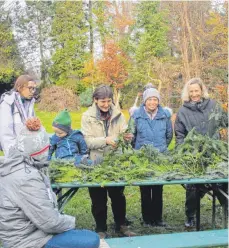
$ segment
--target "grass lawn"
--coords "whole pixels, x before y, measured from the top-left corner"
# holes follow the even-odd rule
[[[184,210],[185,190],[179,185],[174,186],[164,186],[164,192],[163,197],[164,201],[163,214],[164,221],[169,225],[165,228],[157,227],[146,228],[142,227],[141,223],[141,219],[140,196],[139,188],[134,186],[129,186],[125,188],[125,193],[127,204],[127,218],[134,223],[131,224],[133,230],[137,232],[139,235],[157,233],[163,233],[180,232],[185,231],[184,225],[185,215]],[[91,203],[88,191],[86,188],[81,188],[69,203],[66,207],[64,212],[68,214],[76,216],[76,222],[78,228],[85,228],[93,230],[95,226],[93,217],[90,209]],[[205,196],[201,203],[201,229],[212,229],[211,224],[211,201]],[[111,238],[118,235],[114,232],[114,223],[111,210],[111,204],[109,199],[108,208],[108,233]],[[222,228],[222,212],[221,207],[218,206],[216,209],[217,215],[216,213],[217,218],[216,225],[217,228]]]
[[[52,133],[52,123],[54,119],[57,114],[58,113],[51,112],[47,112],[39,111],[35,108],[36,115],[41,119],[43,125],[46,129],[47,132]],[[80,129],[81,123],[81,117],[83,113],[88,109],[86,108],[81,108],[79,111],[75,112],[71,112],[72,124],[72,128],[75,129]],[[127,110],[123,110],[125,111],[122,111],[128,121],[129,115],[129,114]]]

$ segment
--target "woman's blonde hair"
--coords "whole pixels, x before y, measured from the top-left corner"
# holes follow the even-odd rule
[[[200,78],[193,78],[189,80],[185,85],[182,92],[181,98],[183,102],[188,101],[190,101],[189,93],[189,89],[188,88],[190,85],[197,84],[200,86],[202,93],[202,98],[208,99],[209,97],[209,95],[206,87],[203,82]]]

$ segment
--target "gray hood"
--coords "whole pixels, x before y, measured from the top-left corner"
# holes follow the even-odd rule
[[[20,153],[20,152],[15,149],[12,148],[10,152],[9,153],[9,157],[5,157],[3,161],[0,161],[0,176],[3,177],[12,173],[23,168],[24,166],[24,158]]]
[[[48,166],[48,164],[46,163],[40,163],[36,161],[31,157],[22,155],[16,148],[17,147],[12,147],[9,152],[8,157],[5,157],[3,161],[0,161],[0,177],[3,177],[22,169],[29,169],[30,166],[32,166],[38,169],[41,169]]]
[[[61,233],[75,228],[75,218],[71,216],[60,214],[57,208],[57,204],[55,196],[51,189],[49,179],[43,174],[41,169],[47,165],[36,162],[33,158],[24,156],[15,148],[12,148],[9,153],[9,157],[5,158],[4,163],[0,162],[0,193],[1,197],[0,204],[0,239],[3,243],[3,247],[18,248],[40,248],[44,247],[48,240],[52,238],[53,234]]]

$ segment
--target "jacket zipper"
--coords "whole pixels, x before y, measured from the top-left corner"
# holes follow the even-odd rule
[[[70,145],[68,140],[67,138],[67,142],[70,155],[72,156],[72,151],[71,153]]]

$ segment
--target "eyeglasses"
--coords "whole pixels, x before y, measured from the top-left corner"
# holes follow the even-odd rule
[[[31,93],[35,92],[37,89],[37,87],[28,86],[25,88],[28,88]]]

